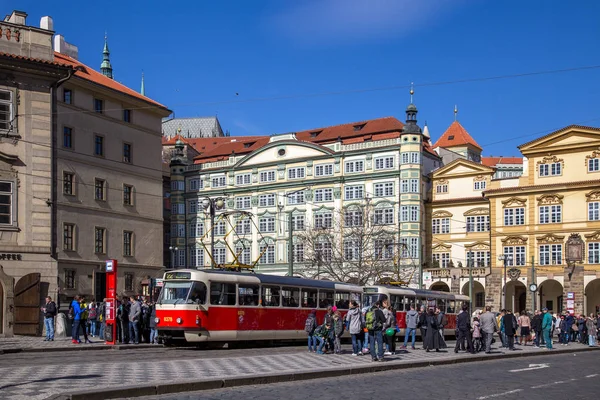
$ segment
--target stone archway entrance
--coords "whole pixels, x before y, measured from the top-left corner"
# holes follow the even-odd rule
[[[473,281],[473,303],[472,307],[473,311],[479,309],[484,311],[485,305],[485,289],[481,283],[477,281]],[[461,291],[463,295],[469,296],[469,283],[466,283],[463,287]]]
[[[40,313],[39,309],[41,301],[40,296],[40,281],[41,274],[37,273],[30,273],[20,278],[15,287],[14,291],[15,301],[15,316],[14,333],[21,335],[30,335],[39,336],[41,333]]]
[[[526,296],[527,290],[525,286],[522,282],[516,280],[514,281],[508,281],[506,285],[506,297],[504,309],[505,308],[510,310],[514,313],[521,313],[521,311],[526,310]]]
[[[439,281],[432,284],[429,289],[431,290],[438,291],[446,292],[450,292],[450,287],[444,282]]]
[[[549,311],[560,313],[563,311],[563,293],[564,289],[561,283],[553,279],[548,279],[541,283],[538,289],[537,295],[539,296],[539,300],[540,308],[546,307]]]
[[[588,315],[591,313],[596,313],[600,312],[600,278],[593,280],[587,284],[584,291],[586,300],[586,314]]]

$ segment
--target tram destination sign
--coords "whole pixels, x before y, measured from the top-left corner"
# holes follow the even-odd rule
[[[191,278],[191,273],[189,272],[179,272],[173,271],[175,272],[167,272],[165,275],[165,279],[168,280],[175,280],[179,279],[184,280],[190,280]]]

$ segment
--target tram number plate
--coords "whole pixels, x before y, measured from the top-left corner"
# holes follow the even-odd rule
[[[171,322],[173,321],[172,317],[164,317],[164,321],[167,322]]]

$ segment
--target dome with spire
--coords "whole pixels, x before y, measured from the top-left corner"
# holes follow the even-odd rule
[[[101,73],[111,79],[113,79],[113,71],[112,66],[110,60],[110,52],[108,46],[107,40],[107,36],[105,33],[105,38],[103,52],[103,60],[101,64]]]

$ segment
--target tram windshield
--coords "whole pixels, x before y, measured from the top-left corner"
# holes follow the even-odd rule
[[[161,304],[205,304],[206,302],[207,287],[203,282],[179,281],[175,282],[167,281],[164,284],[158,303]]]

